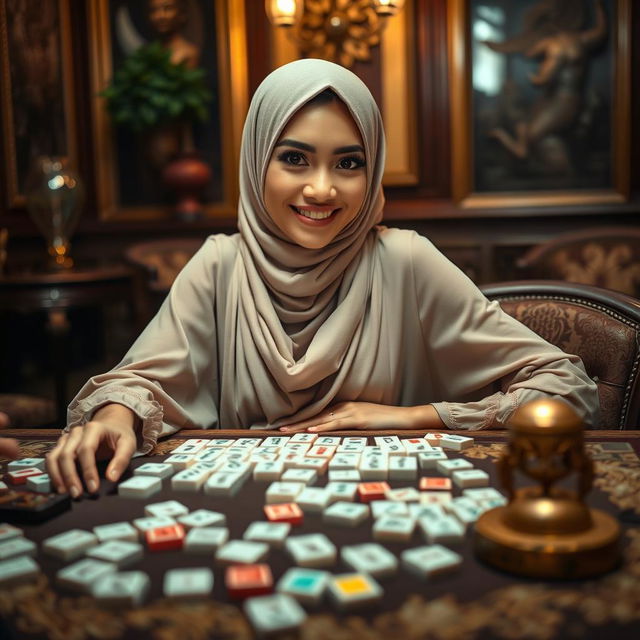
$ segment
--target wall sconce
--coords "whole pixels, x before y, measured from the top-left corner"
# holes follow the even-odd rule
[[[397,14],[404,7],[405,0],[265,0],[266,13],[274,26],[287,27],[289,36],[299,48],[304,56],[326,59],[350,68],[355,61],[368,61],[370,57],[370,49],[380,43],[380,35],[386,24],[386,19]]]

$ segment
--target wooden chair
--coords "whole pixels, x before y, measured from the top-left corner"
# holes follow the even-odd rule
[[[640,298],[640,226],[626,227],[596,227],[576,232],[562,234],[549,241],[533,247],[518,260],[517,265],[523,277],[538,279],[547,278],[592,285],[615,290]]]
[[[498,301],[503,309],[549,342],[566,352],[580,356],[590,377],[597,382],[601,407],[601,424],[596,428],[609,429],[630,429],[640,427],[640,301],[624,294],[594,286],[549,280],[532,280],[487,284],[480,288],[489,299]]]
[[[169,290],[178,273],[201,246],[204,241],[200,238],[172,238],[141,242],[130,246],[125,250],[124,257],[127,262],[135,268],[138,274],[138,291],[140,298],[145,302],[141,305],[145,323],[155,314]]]

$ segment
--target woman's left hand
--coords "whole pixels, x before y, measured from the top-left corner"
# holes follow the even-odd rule
[[[409,407],[390,406],[364,402],[356,402],[350,401],[340,403],[327,408],[312,418],[306,420],[281,427],[279,431],[292,433],[301,431],[318,432],[345,430],[423,429],[427,430],[431,429],[440,430],[446,428],[433,406],[429,405]]]

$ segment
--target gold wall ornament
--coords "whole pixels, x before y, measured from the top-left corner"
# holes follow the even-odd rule
[[[509,426],[510,432],[507,450],[497,463],[499,478],[509,498],[509,504],[485,512],[476,523],[474,541],[475,551],[480,559],[495,567],[515,574],[538,578],[576,579],[599,575],[613,569],[620,561],[620,527],[616,520],[602,511],[590,508],[582,501],[593,485],[593,463],[585,450],[583,426],[579,418],[565,402],[558,400],[539,400],[524,405],[514,413]],[[537,484],[516,488],[514,479],[531,479]],[[566,487],[575,480],[576,489]]]
[[[329,60],[350,68],[356,61],[369,61],[371,56],[371,48],[379,44],[381,31],[385,28],[387,18],[398,13],[404,4],[404,0],[265,0],[267,14],[274,25],[287,27],[289,36],[296,44],[304,56]]]

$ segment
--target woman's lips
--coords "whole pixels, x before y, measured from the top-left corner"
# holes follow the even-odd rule
[[[339,208],[335,208],[331,206],[302,206],[290,205],[291,209],[298,215],[308,220],[321,222],[327,220],[332,217],[335,213],[339,211]]]

